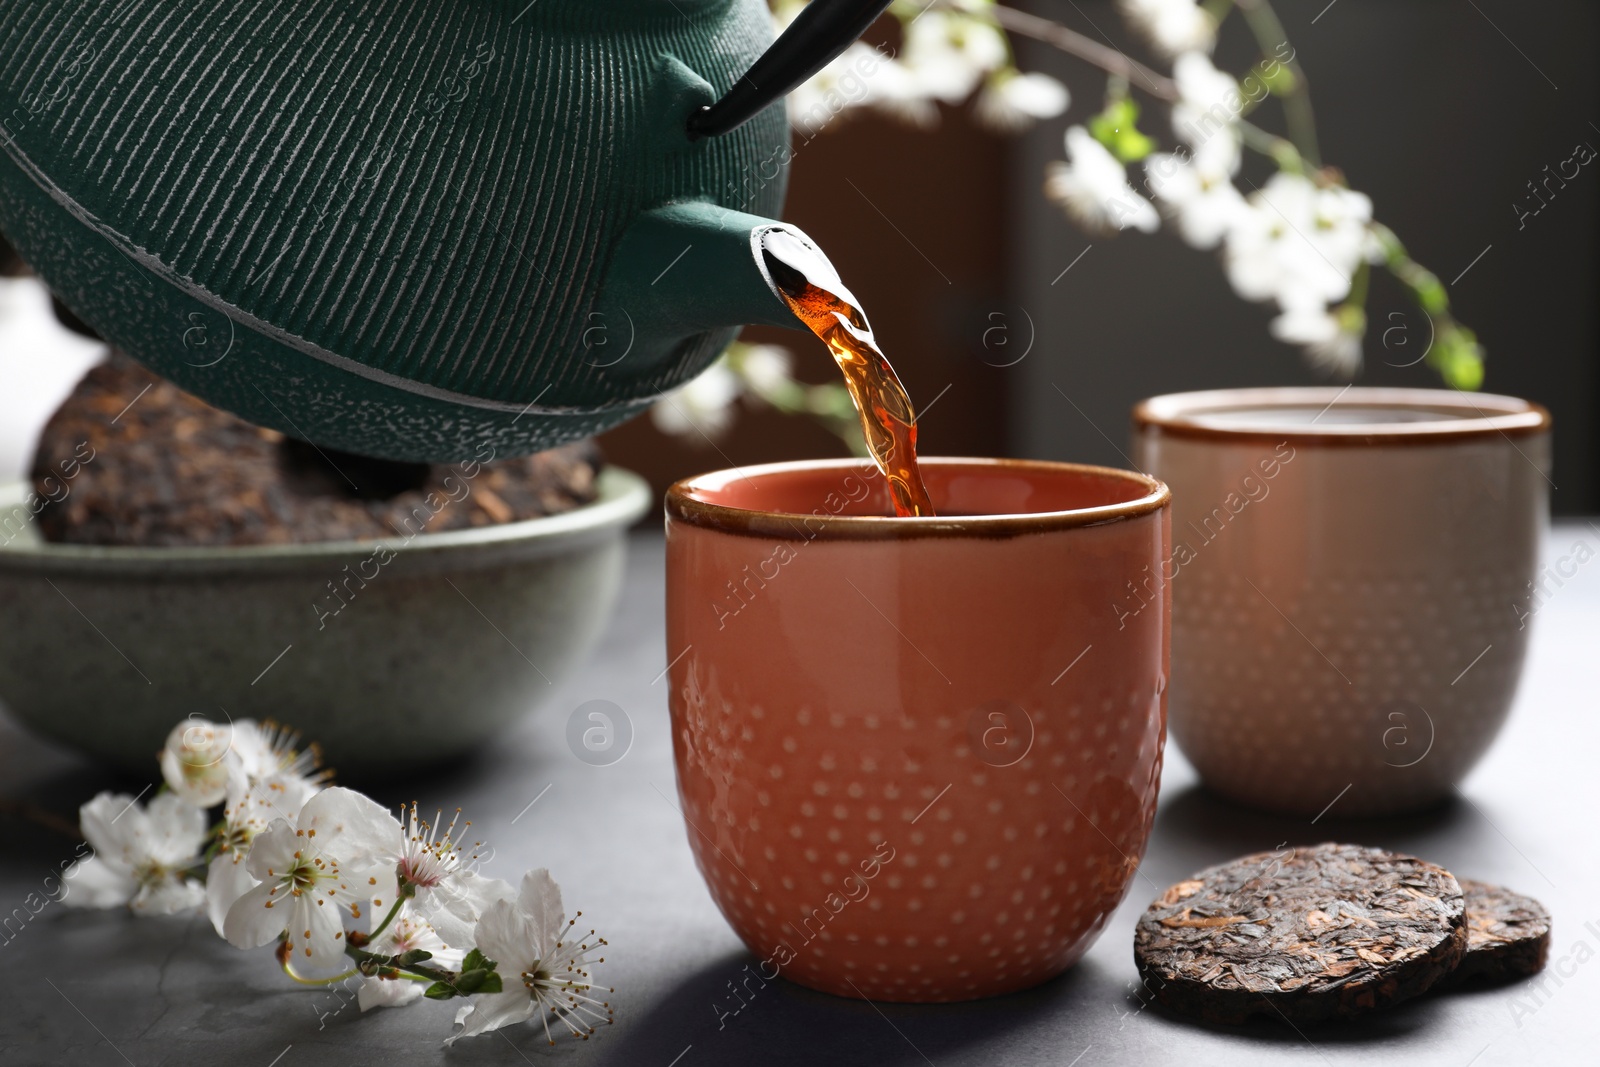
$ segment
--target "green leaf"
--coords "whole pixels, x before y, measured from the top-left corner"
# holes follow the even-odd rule
[[[1448,386],[1463,391],[1474,391],[1482,387],[1485,374],[1483,350],[1472,331],[1457,324],[1441,330],[1430,359]]]
[[[1444,287],[1437,277],[1430,272],[1424,271],[1414,282],[1415,297],[1424,311],[1430,314],[1440,314],[1448,308],[1448,297]]]
[[[1306,165],[1298,150],[1291,141],[1283,138],[1277,138],[1271,144],[1269,151],[1275,163],[1279,169],[1289,174],[1302,175],[1306,174]]]
[[[501,976],[497,973],[489,973],[477,990],[477,992],[485,994],[494,993],[499,993],[503,991]]]
[[[474,947],[464,958],[461,970],[465,972],[476,970],[482,970],[492,972],[498,967],[496,962],[487,958],[478,948]]]
[[[1103,112],[1090,120],[1088,128],[1092,136],[1103,145],[1120,161],[1126,164],[1144,159],[1156,148],[1155,143],[1137,128],[1137,120],[1140,112],[1137,103],[1126,97],[1111,100]]]
[[[1444,378],[1451,387],[1463,391],[1476,391],[1481,388],[1485,375],[1482,359],[1470,354],[1457,354],[1444,369]]]
[[[460,994],[450,985],[442,981],[435,982],[424,991],[424,996],[431,999],[440,1000],[448,1000]]]
[[[397,965],[404,968],[433,958],[433,954],[429,951],[418,949],[414,949],[403,953],[396,958]]]
[[[455,980],[454,987],[460,994],[465,995],[480,992],[492,973],[482,968],[466,970]]]

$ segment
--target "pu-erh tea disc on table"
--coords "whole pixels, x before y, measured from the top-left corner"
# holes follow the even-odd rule
[[[1502,887],[1469,879],[1460,879],[1464,894],[1468,934],[1467,951],[1460,965],[1448,978],[1446,984],[1452,987],[1469,981],[1496,982],[1509,981],[1531,976],[1543,969],[1549,955],[1551,924],[1550,915],[1540,902]]]
[[[1450,872],[1414,857],[1353,845],[1325,844],[1251,855],[1205,870],[1171,887],[1149,907],[1135,929],[1135,957],[1141,976],[1158,1003],[1178,1014],[1209,1023],[1235,1024],[1260,1014],[1297,1024],[1352,1018],[1423,993],[1460,964],[1468,939],[1462,888]]]

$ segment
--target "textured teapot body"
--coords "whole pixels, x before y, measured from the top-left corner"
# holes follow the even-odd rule
[[[740,247],[782,204],[788,132],[779,106],[723,137],[690,143],[683,119],[727,89],[772,38],[764,0],[396,0],[358,5],[329,0],[223,5],[214,0],[8,0],[0,41],[0,224],[55,291],[112,342],[199,396],[252,420],[334,448],[395,458],[437,460],[532,451],[610,427],[705,367],[747,321],[791,321]]]

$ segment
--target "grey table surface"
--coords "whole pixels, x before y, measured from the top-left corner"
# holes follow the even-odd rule
[[[599,1064],[688,1067],[722,1064],[1114,1064],[1399,1063],[1448,1067],[1596,1063],[1594,1008],[1600,994],[1600,855],[1595,840],[1596,695],[1600,682],[1600,567],[1580,570],[1539,611],[1528,670],[1511,720],[1490,754],[1443,809],[1395,821],[1341,822],[1336,807],[1315,824],[1236,809],[1199,789],[1193,769],[1169,746],[1159,814],[1139,878],[1098,942],[1071,972],[1030,992],[965,1004],[908,1006],[841,1000],[776,980],[733,1015],[727,987],[752,959],[716,910],[695,868],[675,801],[666,701],[661,539],[636,535],[620,609],[589,664],[507,737],[467,765],[374,792],[383,802],[463,807],[495,854],[486,871],[513,879],[534,865],[551,867],[567,899],[611,940],[605,974],[616,989],[617,1022],[590,1041],[549,1047],[530,1025],[442,1047],[455,1006],[430,1002],[363,1014],[334,993],[292,987],[265,949],[244,954],[219,941],[203,917],[136,920],[122,912],[88,913],[52,904],[0,935],[0,1064],[228,1064],[240,1067],[303,1067],[378,1063]],[[1193,1027],[1146,1008],[1137,993],[1130,939],[1136,917],[1157,890],[1199,868],[1245,852],[1328,839],[1351,840],[1420,854],[1463,874],[1509,885],[1543,899],[1556,917],[1550,967],[1539,981],[1418,1000],[1365,1022],[1299,1032],[1269,1023],[1229,1033]],[[74,755],[27,736],[0,717],[0,795],[68,813],[100,788],[121,785]],[[12,914],[73,851],[70,840],[7,817],[0,849],[0,916]],[[591,699],[610,700],[626,711],[636,733],[630,752],[610,767],[589,766],[571,755],[564,738],[569,712]],[[1582,524],[1555,527],[1546,558],[1567,554],[1578,539],[1600,547],[1600,531]]]

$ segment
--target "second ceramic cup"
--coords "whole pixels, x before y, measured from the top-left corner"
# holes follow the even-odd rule
[[[751,970],[765,981],[779,974],[831,994],[902,1001],[956,1001],[1026,988],[1064,971],[1089,947],[1131,884],[1152,824],[1161,764],[1169,622],[1165,597],[1131,600],[1125,585],[1167,556],[1167,489],[1153,479],[1122,471],[1052,463],[925,458],[922,469],[941,518],[894,519],[880,478],[851,461],[783,464],[705,475],[675,485],[668,494],[668,627],[672,724],[680,795],[695,856],[718,907],[760,961]]]
[[[1328,388],[1231,390],[1169,395],[1145,401],[1134,410],[1136,459],[1174,491],[1173,555],[1152,581],[1171,588],[1174,603],[1173,736],[1209,787],[1263,808],[1302,814],[1380,815],[1418,808],[1444,799],[1486,751],[1507,715],[1520,673],[1529,623],[1546,594],[1533,589],[1548,492],[1549,414],[1537,405],[1511,397],[1433,390]]]

